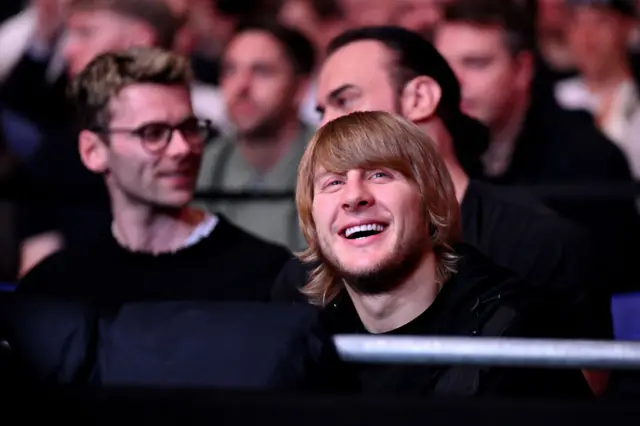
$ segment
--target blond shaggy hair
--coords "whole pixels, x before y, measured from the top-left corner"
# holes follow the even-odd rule
[[[418,127],[404,118],[385,112],[354,112],[331,121],[319,129],[310,142],[304,154],[299,167],[296,194],[296,201],[301,228],[309,247],[297,256],[304,262],[314,262],[322,259],[318,237],[312,213],[314,194],[314,180],[317,170],[322,167],[331,172],[342,173],[354,169],[372,169],[380,167],[388,168],[400,173],[418,188],[429,227],[431,247],[437,259],[437,279],[439,284],[444,284],[455,271],[458,257],[451,246],[461,239],[460,210],[451,178],[432,140]],[[344,284],[327,265],[322,263],[312,272],[309,283],[301,290],[312,304],[326,306],[343,288]]]

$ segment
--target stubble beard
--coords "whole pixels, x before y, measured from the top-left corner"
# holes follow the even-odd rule
[[[380,295],[391,291],[401,285],[419,266],[429,248],[429,241],[427,232],[413,232],[407,241],[397,243],[387,256],[369,268],[357,270],[349,270],[331,251],[326,244],[320,241],[320,256],[322,261],[329,269],[334,277],[340,279],[355,292],[364,295]],[[427,227],[420,227],[421,230]]]

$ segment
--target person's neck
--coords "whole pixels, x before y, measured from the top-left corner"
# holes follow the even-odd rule
[[[400,285],[393,290],[384,294],[376,295],[369,295],[358,293],[347,285],[346,287],[361,321],[368,331],[375,334],[388,332],[399,328],[409,323],[426,311],[438,295],[440,287],[436,279],[436,261],[434,253],[429,253],[423,260],[419,267]]]
[[[632,80],[632,73],[628,65],[628,64],[622,62],[610,67],[606,72],[604,71],[597,73],[587,74],[583,74],[583,78],[589,91],[596,94],[606,95],[618,89],[621,84],[626,82]]]
[[[301,130],[302,125],[297,117],[293,117],[282,125],[273,134],[257,137],[243,136],[239,137],[238,144],[240,151],[247,162],[254,168],[260,172],[264,173],[273,168],[289,149],[298,134]]]
[[[185,242],[197,226],[201,223],[205,216],[203,212],[187,207],[180,209],[159,211],[151,208],[114,208],[113,215],[112,233],[117,242],[123,247],[133,252],[139,252],[155,254],[167,253],[176,251],[183,247]]]
[[[507,114],[499,121],[490,127],[491,138],[490,142],[490,146],[498,144],[510,144],[514,143],[524,123],[530,103],[530,93],[523,93],[518,96],[516,101],[509,109]]]
[[[434,119],[427,123],[423,124],[421,127],[429,137],[433,139],[443,160],[452,180],[458,202],[461,204],[469,184],[469,177],[458,160],[456,155],[452,136],[440,119]]]

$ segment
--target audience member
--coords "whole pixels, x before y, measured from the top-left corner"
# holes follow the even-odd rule
[[[556,332],[558,328],[553,320],[555,308],[546,309],[542,298],[510,272],[497,266],[472,248],[461,244],[460,211],[451,177],[433,141],[418,127],[407,120],[384,112],[355,112],[326,123],[314,136],[301,162],[296,198],[302,228],[310,247],[300,256],[304,262],[320,262],[301,291],[311,303],[324,308],[325,322],[330,332],[344,334],[435,335],[532,337]],[[363,365],[356,367],[363,393],[437,395],[588,396],[588,388],[579,371],[433,366]]]
[[[340,5],[339,0],[285,0],[280,9],[278,16],[279,21],[286,25],[296,29],[306,35],[313,43],[316,51],[317,63],[321,63],[328,43],[336,36],[348,28],[344,11]],[[314,81],[307,93],[301,106],[300,117],[302,121],[316,127],[321,120],[315,108],[316,104],[315,100],[317,87]]]
[[[298,119],[298,111],[302,100],[307,91],[315,57],[313,47],[309,40],[297,31],[269,21],[242,24],[226,47],[222,59],[221,85],[229,117],[235,128],[235,136],[221,138],[206,146],[197,186],[198,190],[237,191],[294,192],[298,164],[313,130]],[[215,209],[224,213],[235,224],[265,239],[283,244],[296,251],[305,247],[298,225],[293,200],[249,200],[217,201],[213,203]]]
[[[483,144],[475,138],[484,128],[460,112],[460,88],[451,69],[431,44],[415,33],[396,27],[369,27],[345,32],[331,43],[327,59],[320,72],[318,106],[326,122],[354,111],[381,110],[399,114],[419,125],[435,142],[452,179],[461,208],[462,236],[464,241],[478,249],[499,265],[512,270],[527,281],[549,288],[563,301],[575,322],[571,335],[611,337],[608,303],[596,295],[596,285],[600,285],[599,272],[590,241],[580,229],[550,212],[528,194],[509,188],[498,188],[469,178],[456,155],[458,145]],[[301,265],[294,259],[284,270],[274,293],[277,297],[282,288],[295,288],[307,282],[307,273],[314,265]],[[591,304],[597,301],[603,303],[594,309]]]
[[[631,122],[640,120],[640,100],[629,57],[629,40],[634,24],[636,13],[634,5],[628,1],[609,0],[595,4],[571,0],[568,7],[569,11],[568,40],[579,71],[578,76],[557,82],[555,93],[557,101],[564,108],[572,110],[584,110],[592,114],[596,124],[603,133],[620,147],[626,155],[636,177],[640,177],[640,152],[637,147],[638,136],[631,127]]]
[[[482,156],[483,172],[471,174],[499,185],[533,185],[550,186],[546,193],[539,193],[546,204],[557,212],[590,230],[600,250],[599,255],[618,267],[609,272],[606,281],[611,291],[619,290],[635,280],[630,278],[637,269],[634,265],[638,250],[634,241],[639,234],[639,220],[633,197],[623,195],[615,199],[602,200],[597,197],[588,198],[581,194],[573,195],[571,190],[553,192],[553,185],[567,185],[630,184],[632,180],[627,161],[621,151],[598,131],[590,118],[584,113],[564,111],[552,99],[532,93],[533,58],[530,25],[518,6],[499,0],[459,0],[446,8],[443,22],[438,26],[435,36],[435,46],[450,64],[461,84],[462,110],[486,124],[492,134],[488,150]],[[608,223],[607,232],[602,232],[602,223]]]
[[[395,0],[396,8],[395,15],[397,24],[406,29],[417,32],[429,40],[432,39],[434,29],[442,18],[444,5],[456,0]]]
[[[22,242],[20,271],[22,275],[44,258],[64,246],[82,245],[109,226],[111,220],[107,194],[102,179],[88,172],[82,165],[77,151],[77,135],[72,108],[65,96],[67,78],[71,78],[98,54],[134,46],[150,46],[171,47],[181,22],[164,0],[72,0],[69,5],[69,13],[66,20],[66,37],[62,52],[67,64],[67,75],[51,88],[44,78],[46,65],[26,55],[3,87],[2,97],[14,111],[29,111],[33,122],[39,123],[46,137],[27,169],[35,189],[47,191],[49,199],[26,207],[22,214],[20,232]],[[20,100],[26,104],[21,108],[6,99]],[[7,90],[15,91],[12,96]]]
[[[49,257],[29,272],[21,281],[17,291],[106,303],[166,299],[267,300],[271,284],[289,255],[285,249],[262,241],[241,231],[221,215],[210,214],[188,207],[191,202],[203,149],[211,128],[209,123],[194,116],[190,98],[190,70],[186,59],[164,51],[146,48],[133,48],[120,53],[109,53],[98,56],[74,80],[71,93],[80,117],[79,151],[84,167],[104,179],[109,193],[113,218],[111,230],[93,242],[64,249]]]

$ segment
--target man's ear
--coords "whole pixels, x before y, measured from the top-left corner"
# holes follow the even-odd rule
[[[107,172],[108,162],[108,148],[102,138],[95,133],[87,130],[82,130],[79,135],[79,140],[78,145],[81,159],[86,168],[95,173],[101,174]]]
[[[409,81],[405,86],[402,92],[400,102],[401,111],[402,115],[413,122],[417,123],[425,121],[433,117],[441,100],[442,92],[441,88],[435,80],[427,76],[419,76]]]
[[[526,90],[530,87],[534,77],[535,63],[535,58],[531,52],[519,52],[515,58],[516,64],[516,83],[518,87],[522,90]]]

